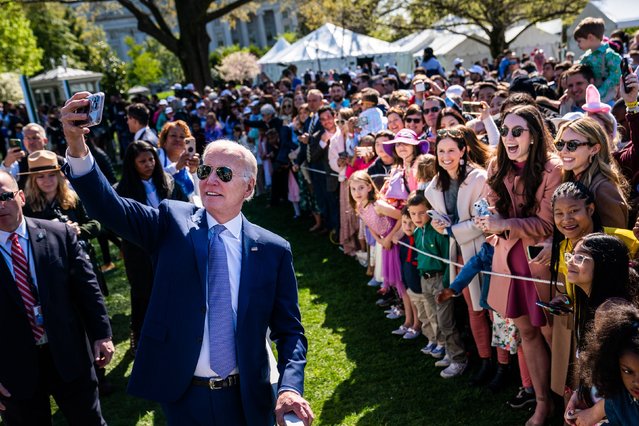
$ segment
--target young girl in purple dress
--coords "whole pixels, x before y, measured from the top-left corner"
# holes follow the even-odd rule
[[[406,323],[412,323],[414,313],[404,285],[401,278],[401,266],[398,246],[392,243],[392,236],[401,228],[401,210],[396,209],[381,198],[377,189],[371,178],[364,169],[353,173],[349,179],[349,201],[352,207],[368,228],[377,243],[383,247],[382,256],[382,266],[383,284],[385,288],[395,288],[404,303],[406,318]]]

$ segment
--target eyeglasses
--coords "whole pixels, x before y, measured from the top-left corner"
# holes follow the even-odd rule
[[[461,130],[457,129],[440,129],[437,131],[437,135],[442,138],[448,137],[459,138],[463,137],[463,133]]]
[[[405,118],[404,121],[406,123],[421,123],[423,120],[420,118]]]
[[[585,260],[589,259],[592,260],[592,257],[580,254],[574,254],[567,252],[564,255],[564,259],[567,264],[572,263],[576,266],[582,266]]]
[[[520,126],[517,126],[511,129],[510,130],[507,126],[503,126],[500,130],[500,134],[504,138],[508,136],[509,131],[511,131],[512,136],[516,138],[521,136],[524,132],[529,131],[529,129],[524,128]]]
[[[7,192],[0,193],[0,201],[3,202],[5,202],[14,199],[17,192],[9,191]]]
[[[423,111],[424,114],[434,113],[438,113],[441,109],[441,107],[437,106],[430,108],[424,108]]]
[[[221,181],[227,183],[231,181],[233,177],[233,171],[229,167],[223,166],[218,167],[214,169],[211,165],[198,165],[197,172],[197,177],[201,180],[207,179],[210,175],[213,170]]]
[[[596,145],[590,142],[586,142],[575,140],[571,140],[567,141],[563,140],[558,140],[555,144],[557,151],[562,151],[565,146],[569,152],[574,152],[581,146],[585,145],[590,146]]]

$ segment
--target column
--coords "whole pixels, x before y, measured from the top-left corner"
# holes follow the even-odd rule
[[[285,32],[282,21],[282,17],[281,8],[273,9],[274,13],[274,17],[276,33],[278,37],[282,35]]]
[[[220,24],[219,23],[216,19],[216,21],[209,22],[206,26],[206,30],[210,38],[209,50],[211,51],[216,49],[218,46],[218,42],[216,34],[215,27],[215,26]]]
[[[231,34],[231,30],[229,25],[228,22],[220,20],[221,25],[222,23],[224,34],[224,45],[227,46],[231,46],[233,43]]]
[[[247,23],[245,21],[241,20],[239,21],[240,39],[240,43],[241,47],[248,47],[250,44],[248,33]]]
[[[263,16],[263,12],[259,11],[256,16],[257,21],[258,35],[257,41],[258,41],[258,46],[263,47],[267,46],[267,42],[264,21]]]

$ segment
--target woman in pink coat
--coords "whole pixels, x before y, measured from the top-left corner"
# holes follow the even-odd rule
[[[551,235],[553,227],[553,216],[551,206],[551,198],[554,191],[561,182],[561,164],[552,151],[552,139],[537,108],[527,105],[515,107],[505,113],[501,130],[502,139],[498,147],[496,160],[488,168],[488,201],[495,209],[496,215],[479,217],[476,221],[477,225],[486,232],[494,234],[490,237],[495,247],[492,268],[494,272],[518,276],[548,279],[550,274],[547,265],[527,261],[526,249],[530,246],[534,246]],[[524,355],[532,380],[537,402],[536,411],[525,426],[543,425],[553,410],[549,384],[550,362],[546,343],[550,341],[550,328],[544,313],[535,303],[539,300],[547,302],[551,300],[551,287],[546,284],[524,280],[492,276],[487,302],[504,317],[513,319],[521,334]]]

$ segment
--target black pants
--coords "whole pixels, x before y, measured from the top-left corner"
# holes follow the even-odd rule
[[[51,425],[51,420],[50,394],[54,398],[59,408],[71,426],[107,426],[102,416],[98,395],[98,382],[93,368],[88,369],[78,378],[70,382],[64,382],[59,375],[53,361],[48,345],[43,347],[38,349],[38,371],[40,372],[36,391],[32,398],[25,400],[16,400],[12,398],[3,398],[3,403],[7,409],[2,414],[2,419],[7,426],[16,426]]]
[[[151,257],[141,249],[133,244],[123,240],[122,247],[127,278],[130,285],[131,307],[131,330],[136,341],[139,341],[140,334],[150,299],[154,276],[154,271]]]

